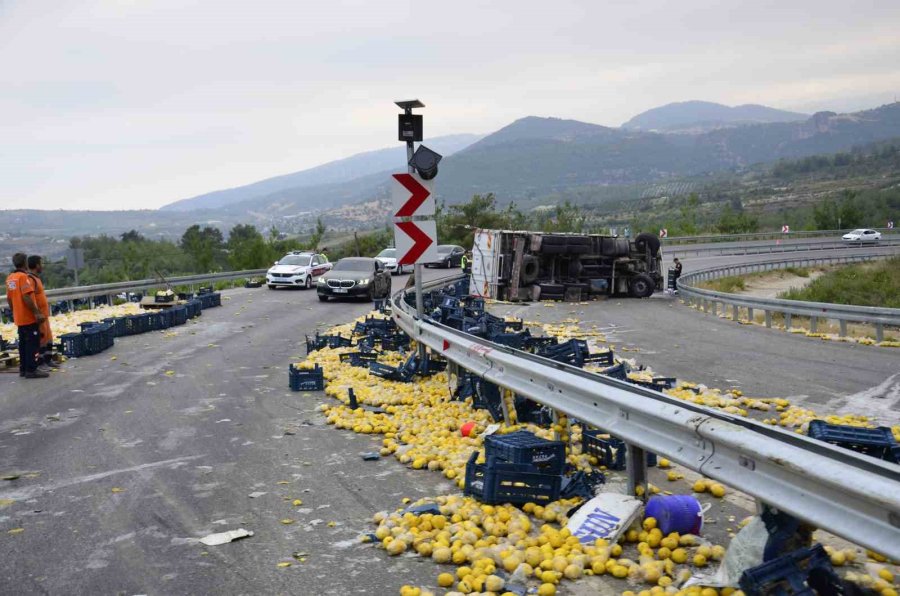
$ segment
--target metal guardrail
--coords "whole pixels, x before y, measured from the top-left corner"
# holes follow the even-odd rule
[[[886,248],[900,246],[900,236],[890,236],[876,243],[852,243],[844,241],[824,240],[805,242],[780,242],[776,244],[746,244],[727,242],[711,245],[682,245],[666,246],[664,250],[665,254],[682,256],[691,254],[696,255],[705,254],[735,255],[772,254],[776,253],[825,250],[846,249],[851,250],[855,249]]]
[[[727,242],[760,240],[824,237],[839,237],[857,228],[849,228],[851,229],[831,230],[795,231],[784,233],[779,231],[732,234],[718,234],[694,236],[678,236],[663,238],[661,240],[664,246],[669,245],[714,242]],[[877,230],[884,235],[891,234],[900,234],[900,229],[892,228],[867,228]]]
[[[697,284],[719,278],[796,267],[805,268],[810,266],[855,263],[884,258],[891,255],[848,255],[829,257],[807,257],[768,262],[717,267],[684,274],[678,282],[678,288],[682,301],[703,311],[718,315],[718,306],[722,306],[722,312],[727,314],[727,307],[731,305],[733,321],[741,321],[742,309],[747,313],[746,321],[754,321],[754,311],[760,311],[764,313],[766,327],[772,328],[772,313],[781,313],[784,317],[785,329],[790,330],[792,316],[810,317],[810,332],[816,333],[819,319],[838,320],[841,337],[847,336],[847,322],[872,324],[875,328],[877,342],[884,341],[884,326],[900,326],[900,309],[801,301],[740,295],[700,288]]]
[[[420,320],[405,301],[406,289],[393,296],[393,315],[398,325],[410,336],[452,362],[489,381],[611,433],[628,443],[630,485],[646,482],[644,450],[660,454],[696,472],[711,477],[819,527],[896,559],[900,557],[900,466],[871,458],[790,432],[686,402],[667,395],[493,343],[426,319]],[[446,279],[428,283],[425,288],[432,289],[452,280]]]
[[[113,295],[118,293],[156,288],[166,286],[160,279],[148,279],[55,289],[47,290],[46,293],[49,300],[54,301],[60,301],[87,298],[98,296]],[[266,269],[225,272],[167,278],[169,285],[175,286],[200,284],[265,275]],[[5,296],[0,296],[0,307],[7,307],[8,303]]]

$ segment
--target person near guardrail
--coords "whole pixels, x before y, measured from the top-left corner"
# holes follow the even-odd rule
[[[7,300],[13,312],[13,320],[18,329],[18,337],[20,361],[20,375],[26,378],[45,378],[50,375],[46,372],[38,369],[38,360],[40,345],[40,325],[46,318],[37,305],[34,299],[34,285],[26,268],[27,262],[27,256],[22,253],[16,253],[13,257],[13,264],[15,269],[6,279]]]
[[[35,287],[34,298],[36,304],[46,318],[44,322],[40,324],[40,340],[39,363],[38,369],[48,373],[51,368],[60,368],[52,360],[52,344],[53,336],[50,321],[50,307],[41,278],[42,270],[42,258],[37,255],[30,255],[27,259],[27,265],[31,279]]]

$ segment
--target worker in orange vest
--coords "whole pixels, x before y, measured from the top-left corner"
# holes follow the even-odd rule
[[[18,337],[20,360],[20,375],[26,378],[45,378],[50,375],[45,371],[38,370],[38,359],[40,347],[40,325],[46,318],[37,305],[34,298],[34,284],[26,269],[27,259],[26,255],[22,253],[16,253],[13,257],[13,263],[15,270],[6,279],[6,292],[8,304],[12,310],[14,322],[18,329]]]
[[[35,303],[46,319],[40,326],[40,352],[38,369],[48,372],[53,368],[60,368],[52,360],[52,344],[53,336],[50,323],[50,317],[51,313],[49,304],[41,277],[42,271],[42,257],[35,255],[30,255],[27,260],[29,274],[35,287]]]

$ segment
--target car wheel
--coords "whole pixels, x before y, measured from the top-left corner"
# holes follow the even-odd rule
[[[328,296],[320,294],[318,296],[319,301],[323,302],[327,302],[328,300]]]
[[[305,282],[304,287],[304,289],[309,290],[312,286],[311,279],[311,275],[308,275]]]

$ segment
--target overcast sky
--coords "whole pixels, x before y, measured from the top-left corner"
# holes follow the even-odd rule
[[[0,0],[0,208],[149,209],[183,198],[303,169],[358,152],[396,144],[395,99],[418,97],[425,103],[425,135],[432,136],[465,132],[488,133],[526,115],[554,116],[616,126],[643,110],[677,100],[702,99],[729,104],[760,103],[786,109],[843,111],[878,106],[900,94],[900,0],[888,0],[616,1],[516,0],[434,2],[267,0]]]

